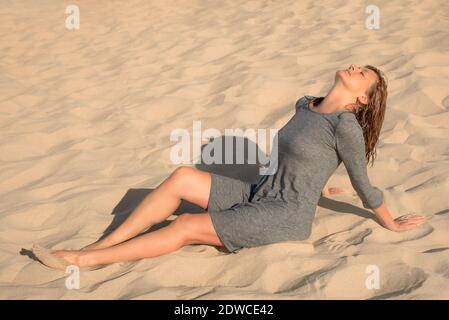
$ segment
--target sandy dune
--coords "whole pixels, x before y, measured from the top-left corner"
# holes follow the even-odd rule
[[[381,16],[380,30],[365,29],[365,1],[183,1],[77,1],[81,15],[80,29],[70,31],[65,28],[67,2],[47,1],[2,1],[0,8],[0,299],[219,299],[238,298],[286,299],[373,298],[410,299],[449,299],[449,32],[449,3],[443,0],[425,1],[377,1]],[[192,245],[165,256],[136,262],[110,265],[106,268],[81,274],[81,289],[69,290],[65,287],[66,273],[49,269],[27,257],[33,242],[56,248],[79,248],[99,238],[105,230],[123,219],[142,197],[164,180],[178,165],[170,162],[170,132],[177,128],[192,129],[192,121],[201,120],[203,128],[279,128],[294,115],[294,102],[302,95],[325,95],[333,79],[334,71],[351,63],[376,65],[387,74],[389,81],[388,108],[377,151],[376,164],[368,169],[371,182],[385,192],[386,204],[393,216],[414,212],[428,217],[428,222],[418,229],[403,233],[390,232],[377,224],[355,193],[321,200],[317,211],[311,238],[303,242],[287,242],[243,250],[234,256],[212,246]],[[380,271],[380,289],[366,288],[367,266],[376,265]],[[345,169],[341,166],[330,179],[329,185],[351,187]],[[190,204],[184,204],[170,220],[180,213],[196,210]],[[242,174],[227,168],[229,174]]]

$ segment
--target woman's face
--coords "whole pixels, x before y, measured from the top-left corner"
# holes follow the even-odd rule
[[[365,104],[369,101],[366,95],[368,90],[377,80],[377,74],[370,69],[351,64],[348,69],[340,70],[336,71],[335,81],[340,83],[355,97],[359,98],[359,101]]]

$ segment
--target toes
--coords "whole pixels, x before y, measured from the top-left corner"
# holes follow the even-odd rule
[[[51,250],[43,247],[39,245],[33,245],[32,250],[33,254],[35,255],[38,260],[48,267],[55,269],[65,270],[67,266],[69,266],[70,265],[68,261],[53,254]]]

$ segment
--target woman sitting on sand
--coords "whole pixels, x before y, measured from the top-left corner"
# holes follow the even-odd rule
[[[262,175],[256,185],[220,175],[185,166],[179,167],[136,207],[129,217],[114,231],[102,239],[79,250],[58,250],[54,251],[37,246],[32,247],[37,258],[48,267],[62,269],[69,265],[76,265],[82,268],[92,268],[113,263],[159,256],[169,253],[191,244],[204,244],[225,247],[229,252],[236,253],[241,249],[265,245],[278,242],[304,240],[310,236],[316,207],[324,186],[342,161],[347,170],[352,185],[361,199],[364,207],[372,210],[382,226],[393,231],[402,231],[414,228],[424,222],[424,216],[406,215],[393,220],[384,204],[383,192],[369,183],[366,164],[374,161],[375,147],[379,137],[386,109],[387,85],[381,70],[369,65],[361,67],[352,64],[348,69],[336,71],[334,85],[325,97],[304,96],[297,101],[295,114],[278,132],[278,170],[272,175]],[[206,209],[205,213],[185,213],[180,215],[169,225],[156,231],[135,237],[148,228],[165,220],[178,208],[182,199]],[[339,193],[341,189],[324,189],[323,194]]]

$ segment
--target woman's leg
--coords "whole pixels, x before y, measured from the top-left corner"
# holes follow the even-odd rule
[[[65,259],[70,263],[82,267],[102,265],[118,262],[130,261],[159,256],[175,251],[186,245],[193,244],[206,244],[216,246],[224,246],[215,231],[209,213],[194,214],[186,213],[176,218],[170,225],[150,233],[142,235],[130,240],[108,248],[93,250],[70,251],[66,250],[62,250],[54,251],[52,254]]]
[[[83,250],[89,250],[100,249],[110,247],[127,240],[137,235],[148,228],[167,219],[179,206],[183,199],[206,209],[208,203],[211,184],[211,178],[209,173],[191,167],[181,166],[174,170],[170,176],[165,180],[139,204],[125,221],[115,230],[103,239],[83,248]]]

